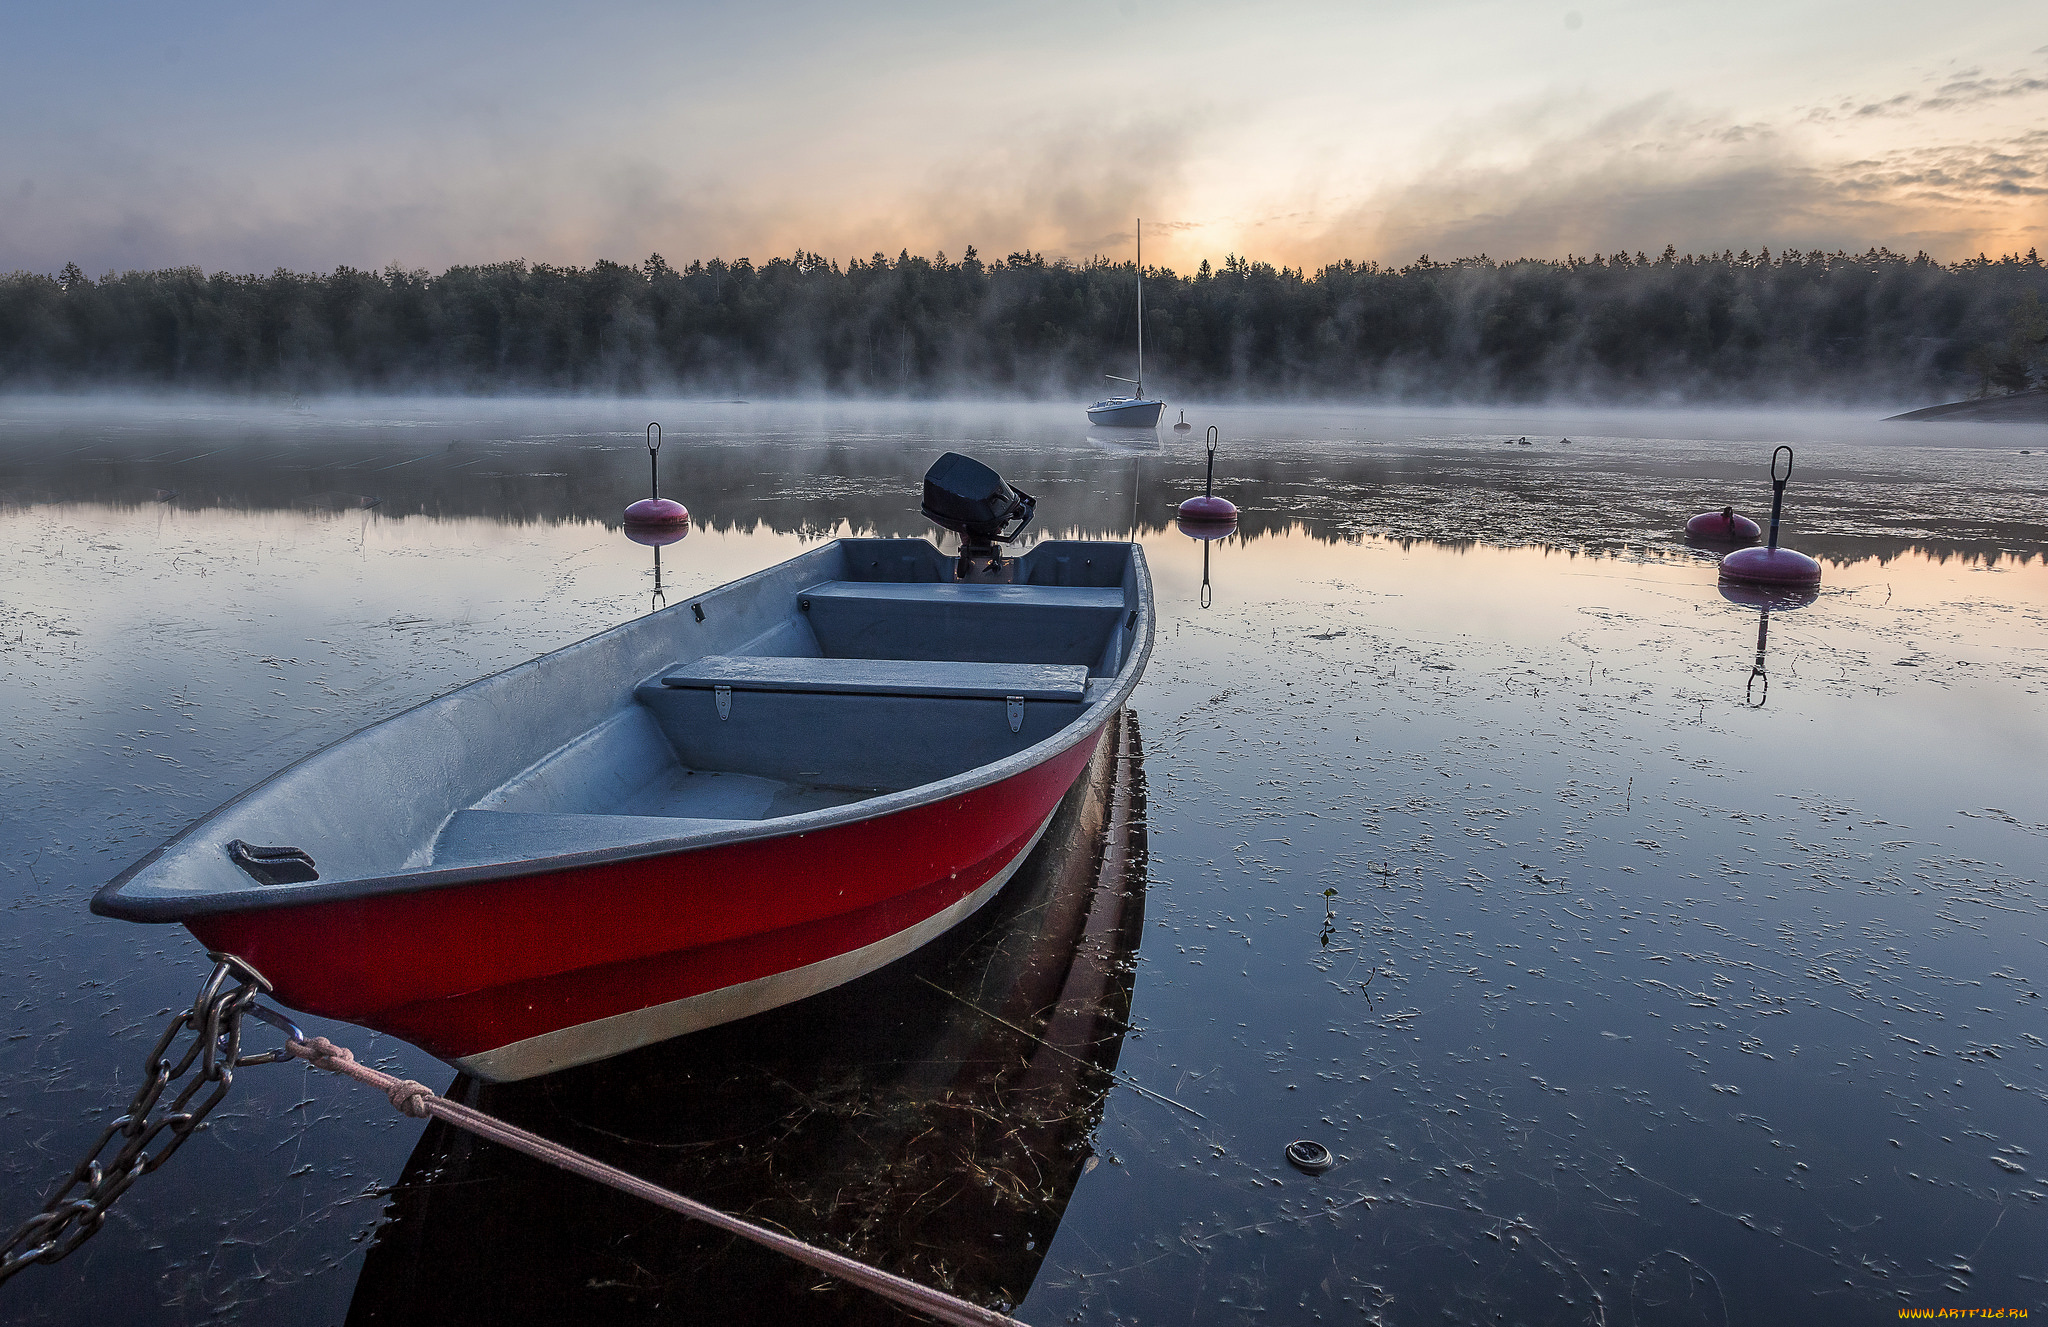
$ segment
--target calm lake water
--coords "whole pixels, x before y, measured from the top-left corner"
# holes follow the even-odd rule
[[[647,480],[641,426],[665,424],[664,485],[698,520],[660,565],[668,603],[844,534],[923,535],[916,480],[941,450],[975,453],[1040,497],[1040,533],[1141,539],[1157,582],[1160,635],[1133,709],[1143,736],[1150,854],[1126,943],[1129,1029],[1077,1077],[1065,1129],[1008,1139],[1000,1087],[962,1087],[953,1168],[985,1183],[1000,1221],[959,1202],[900,1263],[1010,1305],[1028,1322],[1738,1323],[1891,1321],[1903,1305],[2048,1309],[2048,1019],[2041,993],[2048,932],[2048,433],[2016,426],[1912,425],[1825,414],[1191,408],[1192,438],[1091,432],[1071,407],[368,401],[281,407],[0,400],[0,714],[0,868],[9,999],[0,1033],[1,1223],[24,1217],[134,1089],[142,1055],[208,966],[188,934],[91,917],[90,892],[171,832],[294,758],[413,703],[651,609],[653,559],[614,524]],[[670,1220],[432,1135],[353,1084],[294,1065],[245,1069],[213,1126],[130,1194],[83,1252],[0,1289],[6,1321],[286,1324],[577,1316],[639,1322],[745,1317],[735,1304],[810,1305],[817,1320],[891,1320],[888,1311]],[[995,926],[841,1001],[642,1052],[631,1063],[506,1095],[504,1108],[573,1141],[804,1231],[786,1197],[891,1153],[844,1103],[992,1051],[965,1014],[916,993],[1010,943]],[[1772,446],[1798,448],[1784,540],[1826,563],[1819,597],[1762,611],[1719,592],[1712,560],[1676,539],[1687,516],[1728,502],[1763,517]],[[1171,528],[1172,504],[1201,487],[1200,427],[1220,426],[1219,489],[1247,510],[1239,537],[1203,546]],[[389,1037],[318,1024],[361,1057],[443,1088],[453,1072]],[[870,1162],[857,1198],[876,1212],[915,1209],[931,1169]],[[1289,1168],[1282,1148],[1307,1136],[1339,1156],[1316,1178]],[[484,1212],[525,1237],[473,1235]]]

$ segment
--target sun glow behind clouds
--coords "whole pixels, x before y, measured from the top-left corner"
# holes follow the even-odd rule
[[[2048,32],[2019,4],[1980,6],[1960,17],[1908,3],[1537,6],[1495,3],[1344,5],[899,5],[880,13],[803,2],[732,8],[614,5],[587,13],[520,5],[322,11],[224,5],[197,15],[137,5],[20,18],[0,62],[0,112],[14,130],[0,144],[0,269],[194,264],[231,270],[488,261],[786,254],[801,247],[841,258],[885,249],[1126,255],[1132,215],[1147,216],[1147,260],[1185,269],[1233,251],[1285,263],[1661,248],[1922,246],[1944,259],[2038,244],[2048,213]],[[91,76],[63,51],[93,51]]]

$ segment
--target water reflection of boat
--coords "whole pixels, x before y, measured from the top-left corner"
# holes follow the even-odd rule
[[[919,954],[827,995],[627,1056],[516,1085],[458,1079],[450,1095],[669,1187],[981,1303],[1008,1308],[1026,1295],[1080,1177],[1098,1162],[1089,1145],[1122,1046],[1144,898],[1142,799],[1135,725],[1123,715],[1091,764],[1025,868],[981,918]],[[359,1277],[348,1324],[706,1321],[747,1323],[903,1321],[891,1307],[755,1247],[559,1173],[437,1123],[429,1125],[397,1185]],[[1104,852],[1119,819],[1128,828],[1127,849]]]
[[[1128,384],[1132,389],[1129,395],[1101,400],[1087,408],[1087,414],[1091,425],[1122,428],[1151,429],[1155,427],[1165,403],[1162,399],[1146,398],[1143,389],[1143,336],[1144,318],[1142,296],[1142,221],[1138,222],[1137,251],[1137,378],[1124,379],[1116,375],[1104,375],[1111,380]]]
[[[1767,703],[1769,684],[1766,660],[1770,619],[1772,610],[1791,611],[1811,605],[1818,599],[1818,588],[1806,586],[1771,586],[1722,580],[1719,585],[1721,595],[1730,602],[1758,609],[1759,619],[1754,658],[1745,691],[1745,705],[1759,709]]]
[[[1163,454],[1165,449],[1155,430],[1146,428],[1095,427],[1088,430],[1086,441],[1091,449],[1112,456],[1145,456]]]
[[[1026,857],[1143,671],[1153,633],[1150,576],[1136,544],[1047,540],[1018,559],[998,555],[1003,528],[1033,504],[976,462],[943,457],[972,492],[925,483],[925,510],[966,540],[957,564],[925,540],[838,540],[670,610],[651,614],[378,723],[315,754],[199,821],[100,891],[93,909],[132,920],[182,922],[207,945],[253,963],[292,1007],[397,1034],[471,1073],[505,1082],[584,1063],[791,1002],[866,974],[930,941],[987,903]],[[958,520],[933,504],[961,503]]]

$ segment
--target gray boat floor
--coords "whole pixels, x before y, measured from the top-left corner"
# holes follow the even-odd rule
[[[881,791],[829,787],[740,774],[694,771],[677,766],[626,800],[615,814],[561,814],[468,809],[454,814],[434,845],[433,866],[443,868],[556,856],[660,840],[725,826],[737,821],[755,821],[798,814],[865,800]]]
[[[742,774],[694,770],[676,765],[649,783],[619,807],[619,815],[741,820],[760,820],[798,814],[865,800],[883,790],[839,788]]]

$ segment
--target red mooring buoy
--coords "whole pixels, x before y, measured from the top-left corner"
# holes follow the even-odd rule
[[[1179,420],[1173,425],[1173,429],[1176,433],[1185,434],[1191,431],[1192,427],[1185,419],[1185,412],[1181,410]]]
[[[1821,579],[1821,567],[1815,559],[1791,549],[1777,548],[1747,548],[1727,555],[1720,564],[1721,577],[1759,584],[1790,585],[1817,585]]]
[[[1185,500],[1177,509],[1177,518],[1182,522],[1235,523],[1238,515],[1236,507],[1227,500],[1210,494]]]
[[[1213,473],[1219,433],[1214,425],[1207,431],[1207,472],[1204,495],[1184,500],[1178,507],[1178,516],[1181,521],[1212,524],[1221,523],[1234,523],[1238,517],[1238,510],[1234,504],[1213,494]]]
[[[1819,584],[1822,569],[1816,560],[1794,550],[1778,547],[1778,540],[1784,493],[1793,468],[1793,450],[1788,446],[1779,446],[1773,454],[1772,471],[1774,494],[1767,546],[1762,548],[1744,548],[1731,553],[1721,559],[1718,569],[1722,578],[1766,585],[1807,586]],[[1779,473],[1781,455],[1783,475]]]
[[[687,509],[680,503],[669,499],[654,497],[633,502],[625,511],[623,518],[626,524],[638,526],[667,526],[688,525],[690,517]]]
[[[658,495],[658,453],[661,443],[661,429],[659,423],[650,423],[647,428],[650,459],[651,496],[628,505],[622,518],[629,537],[639,543],[657,546],[675,542],[686,535],[690,517],[687,508],[679,502]]]
[[[1696,542],[1727,545],[1752,543],[1761,537],[1762,531],[1756,522],[1735,512],[1732,507],[1725,507],[1719,512],[1704,513],[1690,518],[1685,528],[1686,539]]]

